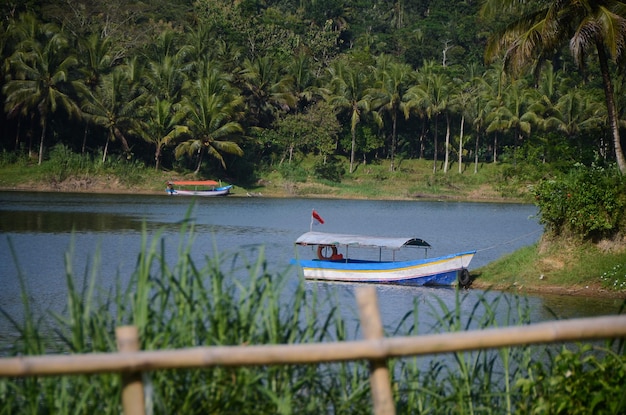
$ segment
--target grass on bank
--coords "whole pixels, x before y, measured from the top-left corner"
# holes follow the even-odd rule
[[[115,351],[115,326],[133,324],[139,328],[142,350],[168,349],[216,345],[292,344],[341,340],[356,336],[347,332],[348,321],[335,296],[305,289],[302,278],[294,285],[293,274],[269,275],[262,255],[238,269],[224,268],[231,261],[216,252],[201,264],[190,256],[194,238],[193,223],[182,223],[177,259],[173,265],[164,261],[164,242],[158,234],[150,242],[145,235],[128,287],[118,284],[111,293],[97,293],[96,285],[98,258],[95,254],[94,267],[81,278],[71,267],[71,252],[66,256],[67,308],[62,314],[35,314],[24,282],[29,276],[21,275],[25,321],[17,321],[0,308],[0,319],[8,319],[20,337],[2,346],[2,356],[35,355],[49,353],[65,354]],[[611,414],[626,411],[626,359],[623,342],[607,342],[605,346],[581,347],[571,344],[550,349],[532,346],[429,357],[390,360],[395,405],[399,413],[426,414],[452,413],[457,414],[543,413],[586,414],[591,406],[596,414]],[[330,364],[176,370],[164,370],[146,373],[148,409],[153,414],[258,414],[361,414],[371,412],[368,363],[363,361]],[[0,415],[17,413],[66,414],[85,413],[120,414],[121,384],[118,374],[85,376],[0,378]],[[529,305],[522,296],[469,296],[457,289],[454,304],[448,305],[438,298],[415,299],[412,310],[394,327],[386,328],[389,337],[529,324]]]
[[[530,181],[520,169],[521,177],[516,177],[508,164],[480,163],[476,174],[472,163],[465,165],[459,175],[458,165],[453,163],[447,173],[443,173],[442,164],[438,166],[437,172],[433,174],[433,161],[411,159],[397,161],[395,170],[391,172],[389,159],[366,165],[357,165],[353,173],[344,172],[340,180],[325,179],[321,173],[316,173],[316,160],[311,158],[289,165],[277,166],[264,174],[256,191],[271,195],[302,197],[318,197],[374,199],[441,199],[487,201],[531,201],[529,190]]]
[[[472,163],[463,164],[462,173],[458,173],[458,164],[452,163],[447,173],[443,174],[443,164],[438,165],[437,172],[433,174],[433,164],[431,160],[398,159],[394,171],[390,171],[390,160],[382,160],[367,164],[357,164],[354,173],[347,173],[348,160],[341,158],[332,165],[334,174],[330,177],[318,158],[310,157],[297,162],[284,163],[256,172],[256,176],[241,183],[224,176],[223,180],[235,185],[234,195],[245,196],[248,192],[271,197],[316,197],[372,199],[445,199],[499,201],[530,201],[529,185],[533,179],[529,174],[536,175],[536,169],[520,166],[514,169],[508,163],[479,163],[476,174]],[[138,162],[110,155],[105,164],[89,155],[74,154],[64,146],[55,146],[40,167],[34,159],[4,152],[0,156],[0,187],[58,191],[123,191],[162,192],[167,180],[194,177],[192,172],[157,171]],[[220,179],[216,177],[198,177],[210,179]]]
[[[626,297],[626,247],[623,242],[604,243],[596,244],[589,242],[574,242],[563,239],[550,240],[545,237],[539,243],[522,248],[472,272],[475,286],[485,287],[490,286],[497,289],[505,289],[514,288],[519,290],[548,291],[553,287],[562,287],[568,290],[585,292],[591,295],[602,293]]]

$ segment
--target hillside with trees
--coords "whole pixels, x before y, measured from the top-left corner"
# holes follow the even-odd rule
[[[320,173],[337,182],[363,164],[387,162],[392,172],[403,159],[430,159],[434,174],[473,173],[484,163],[509,163],[515,176],[517,165],[551,166],[552,171],[567,172],[576,164],[626,171],[623,149],[626,121],[625,65],[626,5],[621,1],[550,2],[542,1],[358,1],[224,0],[121,1],[99,2],[91,0],[44,1],[10,0],[1,7],[5,17],[0,25],[2,122],[0,146],[6,160],[23,156],[40,165],[55,147],[104,163],[113,159],[208,177],[226,177],[239,183],[251,183],[261,172],[297,163],[304,157],[315,157]]]

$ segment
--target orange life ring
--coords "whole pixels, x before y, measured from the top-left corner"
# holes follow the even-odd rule
[[[325,260],[336,259],[337,257],[337,250],[336,246],[332,245],[319,245],[317,251],[317,255],[320,260]],[[331,255],[327,256],[325,254],[330,247],[332,251]]]

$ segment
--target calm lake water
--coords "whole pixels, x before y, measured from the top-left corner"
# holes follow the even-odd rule
[[[297,269],[289,267],[289,260],[296,255],[307,256],[315,254],[305,249],[296,252],[293,242],[300,234],[309,230],[312,209],[316,209],[326,222],[314,229],[330,232],[394,236],[414,236],[424,239],[433,246],[429,256],[469,250],[478,251],[469,269],[475,269],[519,248],[537,242],[542,232],[534,205],[423,201],[375,201],[353,200],[250,198],[236,197],[193,199],[163,195],[122,195],[1,192],[0,197],[0,306],[12,316],[20,319],[22,307],[19,279],[21,274],[31,297],[39,312],[62,311],[66,304],[66,255],[79,285],[84,275],[90,275],[98,251],[97,284],[102,290],[112,286],[118,277],[124,282],[134,269],[144,233],[150,240],[163,239],[170,260],[175,261],[177,247],[181,241],[180,226],[187,217],[196,225],[192,254],[199,263],[216,252],[227,255],[240,252],[252,262],[263,249],[270,272],[289,273],[296,282],[300,277]],[[531,305],[533,321],[611,314],[617,312],[621,301],[563,296],[530,296],[525,300]],[[376,286],[384,325],[392,326],[413,307],[414,300],[429,301],[437,297],[453,308],[455,297],[454,290],[443,288]],[[308,288],[332,292],[349,313],[355,313],[354,285],[306,282]],[[464,293],[463,307],[471,310],[476,299],[485,295],[500,295],[472,289]],[[5,318],[0,316],[0,338],[9,328]]]

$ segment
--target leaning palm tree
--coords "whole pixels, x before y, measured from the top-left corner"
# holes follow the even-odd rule
[[[626,59],[626,4],[619,0],[558,0],[548,1],[508,0],[485,0],[482,11],[484,16],[500,15],[503,11],[515,16],[521,11],[521,16],[515,18],[513,23],[492,35],[486,51],[488,59],[503,53],[508,69],[517,70],[539,61],[539,63],[550,55],[556,53],[562,44],[569,42],[570,49],[577,63],[582,67],[585,56],[590,54],[595,50],[601,72],[610,128],[612,133],[616,160],[621,173],[626,175],[626,161],[621,146],[617,113],[613,88],[609,66],[609,57],[623,64]]]
[[[226,164],[222,153],[243,156],[243,151],[234,140],[241,136],[244,130],[238,121],[244,104],[243,99],[230,85],[225,74],[215,67],[208,66],[205,75],[192,83],[190,90],[194,93],[183,100],[183,109],[186,114],[186,124],[189,128],[192,138],[179,144],[175,151],[175,156],[179,158],[186,154],[190,156],[197,156],[195,175],[199,172],[205,152],[219,161],[225,170]]]

